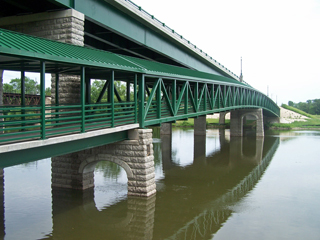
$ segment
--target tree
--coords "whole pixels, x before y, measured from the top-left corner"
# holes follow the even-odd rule
[[[293,107],[294,105],[294,104],[292,101],[288,101],[288,105]]]
[[[39,94],[40,92],[40,86],[35,80],[28,78],[30,77],[25,77],[25,93],[28,94]],[[4,92],[10,92],[17,93],[21,93],[21,79],[19,78],[14,78],[16,79],[12,79],[9,84],[4,84]]]
[[[105,80],[94,80],[91,85],[91,100],[92,102],[96,102],[106,82]],[[125,99],[126,93],[126,85],[121,82],[122,81],[114,81],[114,85],[117,90],[122,101],[126,101],[126,97]],[[108,100],[108,94],[106,90],[101,100],[101,102],[107,102]],[[118,100],[115,96],[114,98],[115,102],[118,102]]]
[[[7,83],[4,83],[3,86],[3,92],[6,93],[14,93],[13,86]]]
[[[51,88],[49,87],[48,86],[45,90],[45,96],[51,96]]]

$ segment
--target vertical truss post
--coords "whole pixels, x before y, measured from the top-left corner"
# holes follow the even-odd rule
[[[157,84],[156,94],[157,110],[157,118],[160,119],[161,117],[161,109],[162,105],[161,100],[161,83],[162,79],[158,79],[159,83],[160,84]],[[165,92],[165,89],[164,90]]]
[[[130,83],[129,79],[126,83],[126,101],[129,102],[130,102]]]
[[[199,101],[198,97],[199,93],[198,95],[199,91],[198,93],[199,88],[199,84],[197,81],[194,86],[194,98],[196,109],[195,109],[197,113],[199,109],[198,107],[198,103]]]
[[[138,82],[139,86],[138,99],[139,111],[138,116],[140,128],[144,128],[144,111],[145,93],[145,82],[144,75],[142,74],[138,74]]]
[[[135,74],[134,79],[134,123],[137,123],[138,121],[138,109],[137,94],[137,74]]]
[[[91,78],[89,77],[85,77],[85,83],[86,89],[85,94],[86,98],[85,100],[86,104],[91,104]]]
[[[114,104],[114,97],[115,93],[114,88],[114,80],[115,76],[114,71],[111,71],[110,74],[109,79],[109,83],[108,94],[109,102],[111,105],[111,127],[113,127],[115,126],[114,119],[114,111],[115,113]]]
[[[227,107],[227,96],[226,85],[224,85],[224,89],[223,98],[224,98],[223,102],[224,106],[223,105],[224,108]]]
[[[45,114],[45,62],[41,61],[40,64],[40,99],[41,117],[41,139],[45,139],[46,138]]]
[[[59,73],[56,73],[55,76],[55,87],[56,85],[55,90],[55,104],[58,108],[59,104],[59,83],[60,83],[59,79],[60,81],[59,77]],[[57,114],[56,113],[55,118],[59,119],[57,118],[59,118],[59,114]],[[57,113],[60,111],[58,110],[60,109],[56,108],[55,112]],[[57,123],[59,123],[58,120]]]
[[[208,110],[207,109],[207,85],[205,82],[203,88],[204,86],[204,111]]]
[[[214,92],[214,84],[211,84],[211,100],[212,102],[211,106],[212,104],[212,109],[216,108],[215,107]]]
[[[189,103],[188,98],[188,92],[190,87],[189,82],[187,82],[185,92],[184,91],[185,95],[184,102],[184,108],[185,106],[184,110],[184,114],[188,114],[188,101]]]
[[[85,67],[81,66],[80,75],[81,82],[80,87],[80,93],[81,111],[81,132],[84,133],[85,131],[85,96]]]
[[[177,86],[176,82],[178,81],[174,80],[173,79],[172,90],[172,108],[174,113],[178,112],[177,111],[176,106],[176,94],[177,88],[176,84]]]
[[[22,120],[23,121],[22,126],[24,127],[25,125],[25,105],[26,107],[25,100],[25,73],[23,69],[23,65],[22,67],[21,76],[21,114],[23,115]],[[22,131],[26,130],[24,128],[23,127]]]

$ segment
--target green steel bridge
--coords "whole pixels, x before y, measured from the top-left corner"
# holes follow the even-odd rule
[[[28,107],[23,100],[19,106],[0,106],[0,118],[2,128],[0,138],[2,159],[7,157],[5,149],[10,149],[10,145],[19,142],[51,139],[62,136],[76,134],[90,133],[90,145],[83,138],[77,147],[71,147],[67,144],[63,147],[56,145],[58,151],[45,149],[35,158],[42,158],[51,155],[66,153],[116,141],[127,139],[126,130],[134,128],[143,128],[154,125],[221,112],[239,109],[262,108],[265,116],[279,116],[279,108],[272,100],[249,85],[231,78],[147,60],[49,40],[7,30],[0,29],[0,69],[21,71],[22,80],[25,72],[40,72],[40,104]],[[60,103],[59,80],[61,74],[80,77],[80,98],[73,104]],[[45,73],[51,73],[55,78],[56,90],[54,94],[55,104],[45,104]],[[98,98],[94,103],[91,99],[91,79],[98,79],[105,80],[104,86]],[[118,129],[106,135],[92,135],[92,132],[103,129]],[[118,86],[123,84],[126,88],[125,96],[120,96]],[[100,101],[105,93],[107,97],[107,102]],[[22,83],[21,99],[25,99]]]

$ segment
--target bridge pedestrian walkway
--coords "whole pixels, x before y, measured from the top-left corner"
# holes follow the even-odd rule
[[[279,108],[271,99],[248,85],[226,77],[211,74],[140,59],[58,42],[0,29],[0,69],[22,71],[39,72],[41,89],[39,105],[30,106],[21,103],[21,106],[0,106],[0,119],[2,123],[2,132],[0,136],[0,145],[9,144],[13,141],[25,141],[37,139],[42,140],[68,134],[75,134],[138,123],[140,128],[208,114],[246,108],[262,108],[266,115],[279,116]],[[59,95],[59,78],[60,74],[78,76],[80,84],[74,86],[79,94],[79,99],[74,99],[72,104],[63,102],[61,92]],[[45,73],[51,73],[55,78],[56,90],[54,94],[55,99],[53,104],[45,104]],[[96,102],[91,101],[91,79],[105,79],[105,84]],[[120,96],[119,91],[115,85],[116,80],[127,87],[125,96]],[[108,102],[100,102],[105,92],[108,96]]]

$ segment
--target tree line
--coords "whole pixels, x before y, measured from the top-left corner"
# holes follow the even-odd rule
[[[16,79],[11,79],[9,83],[4,83],[3,86],[3,92],[6,93],[16,93],[21,94],[21,79],[19,78],[14,78]],[[36,81],[27,77],[25,77],[25,94],[29,94],[38,95],[40,94],[40,84]],[[48,86],[45,90],[45,95],[47,96],[51,96],[51,88],[49,87]]]
[[[320,115],[320,99],[315,99],[311,100],[307,100],[306,102],[293,103],[295,102],[290,101],[289,100],[288,105],[294,107],[303,111],[310,114],[315,115]]]
[[[6,93],[16,93],[21,94],[21,80],[20,78],[10,79],[12,80],[8,83],[4,83],[3,86],[3,92]],[[25,77],[25,94],[29,94],[38,95],[40,94],[40,84],[36,81],[27,77]],[[92,102],[96,102],[100,93],[103,88],[106,81],[102,80],[94,80],[91,85],[91,100]],[[125,100],[126,90],[126,86],[119,81],[115,81],[114,84],[116,88],[121,99]],[[48,87],[45,90],[45,95],[47,96],[51,96],[51,89],[52,88]],[[101,100],[101,102],[107,102],[107,91],[103,96]],[[115,102],[119,102],[117,98],[115,98]],[[131,97],[133,101],[133,96],[131,96]]]

